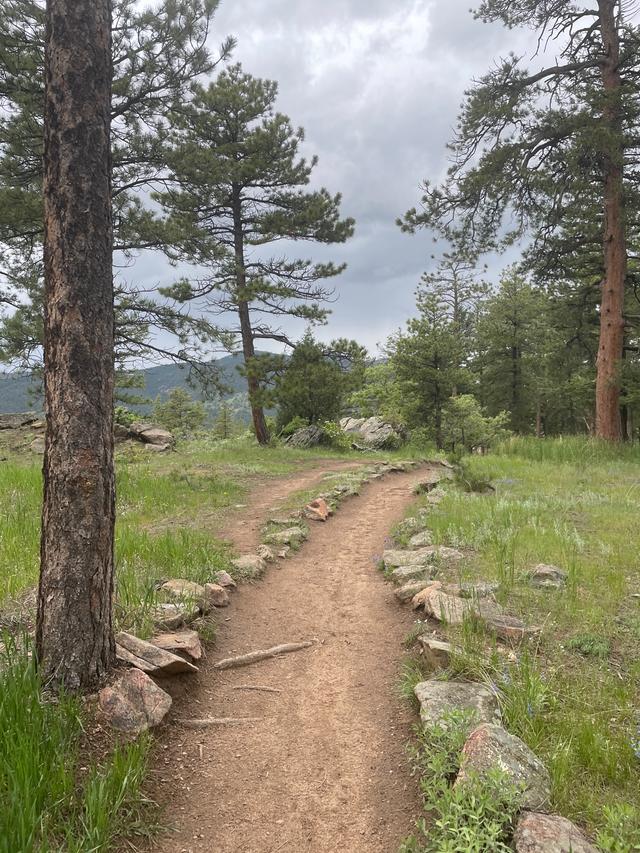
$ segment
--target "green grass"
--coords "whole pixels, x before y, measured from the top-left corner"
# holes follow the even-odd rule
[[[495,493],[480,494],[449,487],[442,502],[429,510],[426,521],[435,542],[469,549],[470,556],[463,565],[444,573],[447,580],[496,580],[500,585],[498,597],[508,612],[541,629],[541,637],[511,662],[468,624],[451,634],[461,647],[453,662],[457,672],[495,682],[508,728],[523,738],[548,766],[552,777],[554,809],[585,826],[597,836],[620,824],[626,827],[613,850],[633,850],[640,828],[640,669],[637,652],[640,641],[640,600],[632,596],[640,591],[640,449],[573,438],[553,440],[511,439],[490,456],[467,458],[464,468],[476,482],[492,481]],[[562,592],[533,588],[526,573],[537,563],[556,564],[567,571],[570,579]]]
[[[460,764],[462,747],[473,725],[472,716],[463,712],[451,712],[436,725],[425,725],[417,730],[417,743],[408,748],[414,773],[419,777],[425,815],[416,822],[416,832],[401,845],[400,853],[506,853],[512,849],[509,843],[514,827],[521,794],[499,769],[480,776],[471,776],[462,784],[453,786]]]
[[[145,774],[150,740],[143,738],[132,744],[117,747],[108,760],[88,767],[83,766],[80,745],[83,734],[83,713],[80,701],[63,695],[54,702],[41,699],[41,685],[32,659],[5,636],[7,647],[0,665],[0,853],[52,853],[63,850],[69,853],[84,853],[106,850],[118,833],[135,832],[141,828],[141,817],[146,804],[140,790]]]

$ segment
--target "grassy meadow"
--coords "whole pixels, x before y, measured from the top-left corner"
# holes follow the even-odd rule
[[[452,483],[441,503],[430,509],[427,521],[435,542],[457,547],[468,555],[460,567],[443,572],[446,580],[486,580],[499,582],[498,598],[508,612],[541,629],[541,635],[516,655],[507,656],[488,645],[484,632],[470,620],[460,629],[447,628],[458,648],[449,675],[463,674],[487,682],[498,692],[507,729],[523,738],[548,766],[552,778],[554,810],[589,828],[603,850],[619,853],[640,850],[640,553],[640,447],[620,448],[572,438],[555,440],[512,439],[490,455],[463,459],[457,485]],[[538,563],[554,564],[568,571],[567,587],[561,591],[532,588],[526,572]],[[426,502],[418,501],[413,513]]]

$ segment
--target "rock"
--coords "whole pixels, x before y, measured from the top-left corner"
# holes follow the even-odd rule
[[[129,427],[131,437],[146,444],[158,445],[162,446],[167,445],[172,446],[174,443],[174,437],[171,432],[155,425],[136,422]]]
[[[463,747],[461,765],[455,785],[463,783],[471,773],[483,774],[496,767],[503,771],[516,786],[523,787],[522,807],[534,811],[543,811],[550,801],[551,789],[549,773],[543,764],[521,739],[509,733],[499,725],[483,724],[472,731]]]
[[[295,511],[285,516],[278,516],[270,517],[267,522],[268,525],[283,527],[291,527],[296,525],[303,514],[302,511]]]
[[[182,630],[184,631],[158,634],[152,637],[149,642],[161,649],[174,653],[184,653],[194,660],[199,660],[202,656],[202,646],[198,632],[191,630]]]
[[[172,579],[163,583],[161,589],[174,598],[195,602],[199,605],[204,601],[204,587],[196,582],[183,579]]]
[[[396,448],[401,442],[401,435],[392,425],[383,421],[377,417],[369,418],[342,418],[339,423],[341,430],[371,449]]]
[[[402,566],[392,571],[390,577],[395,583],[402,584],[406,583],[412,580],[424,580],[425,582],[432,579],[434,566],[419,566]]]
[[[307,538],[307,532],[302,528],[297,526],[288,528],[268,534],[265,540],[267,544],[282,545],[289,545],[294,547],[301,544]]]
[[[162,444],[155,444],[149,443],[144,445],[144,449],[147,451],[157,453],[165,452],[170,450],[172,446],[168,443]]]
[[[473,712],[474,725],[485,723],[500,723],[500,715],[498,702],[494,694],[486,687],[480,684],[458,681],[439,681],[434,679],[418,683],[413,690],[420,704],[420,715],[423,723],[432,725],[440,723],[443,717],[456,710]]]
[[[533,586],[544,588],[560,588],[566,585],[569,573],[553,565],[538,564],[530,572],[530,579]]]
[[[116,635],[116,657],[120,660],[130,664],[139,669],[150,674],[160,676],[167,676],[187,672],[198,672],[197,667],[180,657],[153,644],[125,632],[121,632]]]
[[[35,424],[39,420],[38,415],[34,412],[28,412],[24,413],[0,413],[0,430],[17,429]]]
[[[455,595],[464,598],[473,599],[478,599],[492,597],[498,589],[499,585],[497,583],[481,582],[474,583],[472,582],[463,582],[458,584],[445,584],[444,591],[448,594]]]
[[[427,635],[420,635],[418,639],[425,662],[431,671],[435,671],[448,668],[450,662],[452,647],[450,643],[438,640]]]
[[[37,436],[30,444],[30,450],[35,453],[40,454],[44,454],[45,450],[45,438],[42,436]]]
[[[253,578],[257,578],[262,576],[266,570],[267,564],[263,557],[256,554],[244,555],[232,560],[232,565],[237,572],[244,577]]]
[[[293,447],[302,448],[307,448],[319,445],[324,439],[324,433],[322,429],[316,425],[311,425],[298,430],[286,439],[285,443]]]
[[[233,590],[237,589],[237,585],[235,581],[229,573],[225,571],[219,571],[215,573],[213,578],[213,582],[224,588]]]
[[[209,612],[212,607],[219,608],[229,606],[229,595],[226,589],[219,584],[211,583],[204,584],[204,594],[203,598],[204,604],[204,613]]]
[[[470,606],[468,602],[455,596],[448,595],[441,590],[437,590],[433,595],[429,595],[425,600],[424,605],[425,613],[440,622],[452,625],[461,625],[470,611]]]
[[[445,546],[440,545],[436,546],[430,546],[435,559],[439,561],[448,563],[457,562],[464,559],[464,554],[457,549]]]
[[[431,547],[411,551],[403,550],[385,550],[382,555],[383,562],[386,569],[393,569],[401,567],[414,566],[428,566],[434,562],[434,555]]]
[[[412,600],[412,605],[413,609],[417,610],[424,606],[427,599],[443,588],[440,581],[434,581],[416,594]]]
[[[326,521],[330,517],[331,512],[325,500],[321,498],[317,498],[309,503],[305,508],[304,512],[306,517],[313,520]]]
[[[130,733],[139,733],[159,724],[164,718],[170,709],[172,702],[171,696],[155,684],[151,678],[139,669],[130,669],[117,679],[115,683],[104,688],[99,693],[99,704],[110,725],[117,730]]]
[[[424,530],[412,536],[409,541],[409,547],[413,549],[419,549],[432,544],[432,539],[430,531]]]
[[[401,535],[412,535],[420,533],[424,527],[424,519],[413,516],[405,519],[397,525],[397,533]]]
[[[285,546],[277,552],[277,555],[279,559],[283,559],[287,558],[291,550],[290,546]]]
[[[257,555],[263,559],[267,563],[271,563],[275,561],[276,557],[275,553],[273,551],[269,546],[263,544],[258,546],[256,550]]]
[[[493,615],[487,612],[483,612],[482,615],[485,621],[487,630],[494,634],[497,638],[508,641],[519,642],[523,640],[537,636],[540,629],[527,627],[524,622],[515,617],[503,615],[497,613]]]
[[[185,609],[176,604],[162,603],[155,606],[152,612],[152,616],[155,627],[161,630],[173,630],[182,626],[185,622],[192,621],[187,616],[192,614],[187,614]]]
[[[519,820],[514,837],[515,849],[516,853],[598,853],[598,849],[588,841],[581,831],[570,821],[560,816],[531,812],[524,812]]]
[[[414,596],[422,590],[427,582],[426,580],[415,580],[395,589],[394,594],[399,601],[404,603],[414,598]]]
[[[131,437],[130,431],[128,427],[122,424],[114,423],[113,427],[114,439],[117,442],[121,442],[127,440]]]

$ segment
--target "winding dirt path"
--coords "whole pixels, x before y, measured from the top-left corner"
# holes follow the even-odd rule
[[[394,853],[420,810],[417,784],[410,777],[404,748],[416,717],[397,693],[404,639],[412,624],[411,614],[399,605],[375,565],[388,531],[412,499],[412,486],[425,475],[423,470],[406,474],[391,474],[364,487],[361,496],[347,501],[327,524],[312,523],[311,537],[296,556],[270,568],[263,582],[241,587],[220,626],[215,648],[188,691],[177,697],[173,719],[158,747],[153,795],[165,808],[164,818],[173,829],[154,843],[156,853],[375,853]],[[212,661],[280,643],[316,639],[313,648],[239,669],[213,671]],[[180,726],[179,718],[254,717],[259,721],[193,731]],[[243,546],[256,545],[253,527],[237,536]],[[279,692],[237,690],[248,685],[267,686]]]

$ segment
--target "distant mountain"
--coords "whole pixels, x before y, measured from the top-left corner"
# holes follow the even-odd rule
[[[156,397],[164,398],[170,390],[177,387],[186,388],[193,397],[204,401],[210,417],[214,418],[218,412],[223,399],[229,404],[235,416],[249,421],[249,411],[246,390],[246,382],[237,369],[242,363],[242,355],[230,355],[215,361],[215,365],[220,371],[222,381],[228,388],[228,392],[222,398],[215,391],[205,395],[198,386],[189,384],[189,370],[174,364],[157,365],[140,371],[145,383],[143,388],[130,389],[132,395],[145,398],[150,402],[130,407],[144,414],[149,414]],[[42,391],[40,381],[27,373],[0,373],[0,413],[20,412],[33,410],[40,411],[43,407]]]

